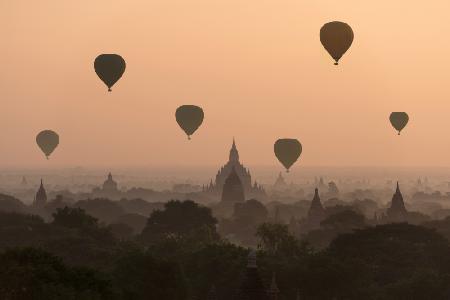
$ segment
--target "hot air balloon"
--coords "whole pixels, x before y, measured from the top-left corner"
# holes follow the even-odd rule
[[[51,130],[44,130],[39,133],[36,137],[36,142],[46,157],[48,159],[52,152],[55,150],[59,143],[59,138],[58,134]]]
[[[111,91],[111,87],[121,78],[124,72],[126,67],[126,63],[124,59],[120,55],[114,54],[101,54],[95,59],[94,66],[96,73],[99,77],[107,86],[109,91]]]
[[[188,139],[192,139],[189,137],[199,128],[202,123],[204,118],[204,114],[203,109],[199,107],[194,105],[183,105],[177,108],[175,116],[176,116],[176,120],[179,125],[184,131],[188,135]]]
[[[289,172],[289,168],[297,161],[300,156],[302,152],[302,146],[300,142],[296,139],[278,139],[274,145],[274,151],[276,156],[286,169],[286,172]]]
[[[398,135],[400,135],[400,132],[404,129],[407,124],[409,120],[409,117],[407,113],[403,112],[392,112],[389,119],[393,127],[398,131]]]
[[[354,38],[354,34],[352,28],[348,24],[341,22],[336,21],[325,24],[321,29],[320,32],[320,39],[322,44],[327,51],[332,57],[335,61],[335,65],[338,65],[338,63],[341,58],[351,46]]]

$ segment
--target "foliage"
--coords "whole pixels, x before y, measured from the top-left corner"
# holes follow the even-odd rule
[[[108,280],[104,279],[101,274],[91,269],[81,268],[70,268],[64,265],[59,258],[44,251],[31,248],[25,248],[23,249],[13,249],[0,254],[0,283],[0,298],[13,300],[30,299],[42,300],[63,299],[88,299],[92,300],[97,299],[108,299],[111,295],[111,286]]]
[[[166,239],[183,240],[187,240],[198,243],[208,243],[216,241],[219,239],[216,229],[217,220],[213,217],[209,208],[201,206],[194,202],[189,200],[184,201],[172,200],[165,204],[164,210],[157,210],[153,212],[149,218],[140,238],[144,243],[151,244]]]
[[[77,228],[98,227],[98,220],[95,218],[87,214],[84,209],[78,208],[71,208],[67,207],[61,208],[57,208],[55,213],[52,214],[53,218],[53,224],[59,226],[71,228]]]

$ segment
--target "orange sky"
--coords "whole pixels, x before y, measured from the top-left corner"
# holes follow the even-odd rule
[[[248,165],[277,164],[273,151],[273,142],[280,137],[299,138],[304,150],[298,168],[302,166],[403,165],[450,166],[450,88],[450,25],[448,21],[449,1],[368,1],[354,0],[338,1],[256,0],[113,0],[41,1],[15,0],[0,2],[0,23],[2,68],[0,78],[1,115],[0,119],[1,165],[59,166],[68,165],[218,165],[226,159],[232,136],[236,137],[242,160]],[[324,23],[335,20],[344,21],[353,27],[356,39],[339,67],[335,67],[319,41],[319,30]],[[127,70],[110,94],[93,70],[93,60],[100,53],[119,53],[127,62]],[[198,104],[206,111],[204,123],[189,143],[175,121],[174,110],[181,104]],[[42,129],[53,129],[61,135],[61,145],[47,162],[34,141],[36,134]],[[387,120],[391,111],[407,111],[411,120],[401,137],[397,136]]]

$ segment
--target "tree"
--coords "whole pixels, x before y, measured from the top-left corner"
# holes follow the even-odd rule
[[[21,249],[13,249],[0,254],[0,289],[0,298],[12,300],[33,299],[44,299],[48,300],[65,299],[71,300],[80,299],[100,300],[101,299],[110,299],[111,295],[111,286],[109,281],[104,279],[102,274],[90,269],[82,268],[70,268],[63,264],[61,260],[57,257],[44,251],[32,248],[25,248]]]
[[[291,256],[299,253],[300,248],[300,242],[293,236],[289,232],[288,226],[283,224],[273,223],[263,223],[258,227],[256,232],[256,236],[259,240],[258,247],[272,255],[289,255]]]
[[[129,225],[122,223],[111,223],[113,224],[109,224],[107,228],[108,228],[115,238],[119,239],[120,240],[128,240],[132,238],[133,234],[133,230]]]
[[[125,213],[124,209],[116,202],[108,199],[100,198],[93,199],[83,200],[77,202],[72,206],[81,208],[91,215],[96,218],[102,222],[109,223],[107,224],[114,222],[118,218]]]
[[[248,224],[257,225],[255,224],[260,224],[266,221],[268,216],[268,211],[264,205],[260,201],[253,199],[248,200],[243,203],[237,203],[234,208],[233,218],[238,222],[244,222]]]
[[[199,205],[191,200],[187,200],[182,202],[177,200],[173,200],[166,203],[164,210],[157,210],[152,213],[147,222],[146,226],[142,232],[141,236],[141,240],[147,243],[154,243],[164,239],[187,240],[194,241],[198,243],[206,243],[216,241],[219,239],[216,229],[217,220],[213,217],[209,208]]]
[[[206,299],[207,295],[210,290],[211,286],[215,286],[218,295],[220,295],[219,299],[234,299],[234,293],[239,286],[242,274],[246,266],[248,254],[248,250],[230,243],[224,242],[222,243],[210,244],[192,253],[190,253],[183,258],[183,269],[190,288],[189,299]]]
[[[398,299],[399,290],[404,290],[404,299],[447,299],[445,295],[448,291],[448,284],[444,285],[438,282],[447,282],[450,274],[450,248],[447,240],[432,229],[403,223],[382,225],[358,230],[353,233],[340,235],[331,243],[327,253],[344,263],[355,261],[359,261],[367,267],[367,274],[372,280],[371,285],[375,293],[379,294],[381,299]],[[439,295],[431,298],[416,296],[407,297],[409,290],[416,286],[418,294],[425,294],[424,286],[430,289],[428,295]],[[422,286],[415,285],[422,279],[424,280]],[[436,284],[427,284],[434,281]]]
[[[71,228],[98,227],[98,220],[95,218],[87,214],[83,209],[79,208],[71,208],[67,207],[61,208],[57,208],[55,213],[52,214],[53,218],[53,224],[59,226]]]
[[[153,257],[151,253],[137,249],[123,252],[115,263],[114,269],[112,273],[114,286],[116,287],[119,299],[147,300],[147,299],[170,300],[177,299],[181,300],[186,299],[187,291],[185,280],[178,264]]]
[[[24,213],[27,211],[27,207],[19,200],[11,196],[3,194],[0,194],[0,211],[5,212],[9,212]]]
[[[321,227],[329,229],[333,229],[341,232],[354,229],[361,228],[365,226],[365,217],[362,215],[352,210],[345,210],[329,216],[321,222]]]
[[[222,220],[219,226],[220,233],[232,241],[240,245],[253,247],[257,245],[257,240],[255,236],[256,232],[258,226],[267,220],[268,216],[268,211],[262,203],[254,199],[253,199],[240,203],[235,203],[234,210],[231,220]]]

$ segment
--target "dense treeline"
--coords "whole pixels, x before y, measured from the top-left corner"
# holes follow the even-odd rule
[[[211,286],[215,286],[219,299],[232,299],[241,281],[246,264],[248,249],[231,244],[220,237],[216,229],[217,221],[212,215],[210,210],[191,201],[171,201],[161,210],[154,211],[150,216],[142,232],[132,237],[122,238],[117,233],[118,229],[103,224],[80,208],[67,207],[57,208],[50,221],[44,221],[40,216],[15,213],[0,213],[0,299],[6,299],[187,299],[206,299]],[[346,211],[326,220],[324,224],[327,230],[336,230],[340,232],[327,248],[319,250],[292,235],[286,225],[274,223],[264,223],[257,228],[255,238],[258,244],[258,265],[262,278],[269,284],[272,274],[276,274],[281,300],[296,299],[297,294],[306,299],[448,299],[450,295],[450,249],[448,240],[442,235],[450,232],[450,220],[428,222],[422,226],[404,224],[392,224],[365,227],[361,216]],[[364,228],[353,231],[348,228],[352,223]]]

